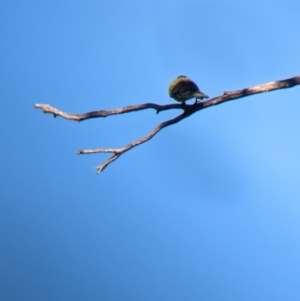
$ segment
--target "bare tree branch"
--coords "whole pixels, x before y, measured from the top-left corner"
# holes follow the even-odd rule
[[[54,117],[59,116],[68,120],[81,121],[92,118],[103,117],[148,109],[155,109],[157,114],[158,113],[165,110],[175,109],[179,109],[183,110],[183,113],[172,119],[165,121],[154,128],[150,133],[143,137],[126,145],[125,147],[117,149],[93,149],[79,150],[78,154],[110,153],[114,155],[96,168],[98,173],[102,172],[108,165],[120,157],[123,153],[149,140],[157,134],[162,129],[168,126],[176,123],[188,117],[198,111],[206,108],[232,100],[260,93],[272,91],[285,88],[289,88],[300,84],[300,75],[288,79],[271,82],[254,86],[240,90],[232,91],[225,91],[222,96],[215,97],[199,103],[191,105],[174,104],[162,105],[151,103],[127,106],[119,109],[103,110],[89,112],[82,114],[71,114],[61,111],[46,104],[35,104],[34,107],[37,108],[42,109],[44,113],[51,113]]]
[[[189,116],[184,113],[170,120],[164,122],[155,127],[151,132],[142,138],[135,141],[122,148],[116,149],[100,149],[80,150],[79,149],[78,154],[84,154],[105,153],[114,153],[114,155],[96,168],[98,172],[99,173],[103,171],[108,165],[119,157],[124,153],[129,150],[149,140],[155,135],[162,129],[172,124],[174,124],[185,118]]]
[[[160,105],[152,103],[144,103],[146,104],[132,105],[117,109],[105,110],[94,111],[81,114],[70,114],[59,110],[47,104],[35,104],[34,107],[37,108],[42,109],[44,113],[51,113],[54,117],[59,116],[66,119],[76,121],[81,121],[92,118],[105,117],[112,115],[128,113],[129,112],[138,111],[148,109],[155,109],[157,114],[161,111],[172,109],[182,109],[182,105],[176,103],[172,104],[164,105]]]

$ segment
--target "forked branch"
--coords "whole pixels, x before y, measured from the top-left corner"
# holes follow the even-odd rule
[[[226,91],[221,95],[193,105],[182,105],[177,103],[165,105],[160,105],[153,103],[148,103],[123,107],[118,109],[104,110],[94,111],[82,114],[70,114],[59,110],[47,104],[35,104],[34,107],[37,108],[42,109],[44,113],[51,113],[54,117],[59,116],[66,119],[76,121],[81,121],[92,118],[105,117],[112,115],[120,114],[149,109],[155,109],[157,114],[162,111],[174,109],[180,109],[184,112],[172,119],[166,121],[156,126],[149,134],[118,149],[93,149],[79,150],[78,154],[110,153],[114,155],[96,168],[98,173],[102,172],[108,165],[120,157],[124,153],[133,148],[149,140],[157,134],[162,129],[168,126],[176,123],[188,117],[198,111],[206,108],[232,100],[260,93],[286,88],[290,88],[300,84],[300,75],[288,79],[271,82],[254,86],[240,90],[232,91]]]

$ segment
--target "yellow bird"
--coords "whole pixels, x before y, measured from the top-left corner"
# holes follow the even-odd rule
[[[170,83],[169,88],[169,96],[179,102],[185,103],[185,101],[192,98],[196,98],[194,103],[197,103],[197,99],[201,99],[208,98],[208,96],[199,90],[198,86],[190,79],[184,75],[180,75],[174,80]]]

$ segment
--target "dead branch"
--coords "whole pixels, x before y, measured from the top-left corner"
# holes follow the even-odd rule
[[[129,112],[138,111],[148,109],[155,109],[157,114],[162,111],[172,109],[182,109],[181,104],[176,104],[160,105],[152,103],[144,103],[146,104],[132,105],[117,109],[105,110],[94,111],[82,114],[70,114],[59,110],[47,104],[35,104],[34,107],[42,109],[44,113],[51,113],[55,117],[60,116],[66,119],[76,121],[81,121],[92,118],[105,117],[112,115],[128,113]]]
[[[300,84],[300,75],[288,79],[271,82],[254,86],[240,90],[232,91],[225,91],[222,96],[215,97],[199,103],[191,105],[182,105],[177,103],[165,105],[160,105],[152,103],[148,103],[128,106],[117,109],[93,111],[82,114],[70,114],[59,110],[47,104],[35,104],[34,108],[42,109],[44,113],[51,113],[54,117],[59,116],[66,119],[76,121],[81,121],[92,118],[105,117],[112,115],[121,114],[148,109],[155,109],[157,114],[162,111],[173,109],[180,109],[184,112],[172,119],[166,121],[158,125],[147,135],[137,140],[130,143],[124,147],[117,149],[93,149],[79,150],[78,154],[110,153],[114,155],[96,168],[98,173],[102,172],[108,165],[120,157],[124,153],[133,148],[149,140],[157,134],[162,129],[168,126],[176,123],[186,118],[200,110],[229,101],[256,94],[285,88],[289,88]]]

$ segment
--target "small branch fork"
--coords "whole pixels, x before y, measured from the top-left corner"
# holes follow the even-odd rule
[[[80,150],[76,153],[81,154],[108,153],[113,153],[113,155],[103,163],[96,167],[98,173],[102,172],[108,165],[120,157],[124,153],[133,148],[149,140],[156,135],[159,131],[168,126],[176,123],[203,109],[229,101],[256,94],[286,88],[290,88],[300,84],[300,75],[288,79],[271,82],[254,86],[240,90],[232,91],[225,91],[222,96],[215,97],[199,103],[191,105],[186,104],[184,105],[175,103],[166,105],[160,105],[152,103],[148,103],[123,107],[118,109],[104,110],[94,111],[82,114],[70,114],[59,110],[47,104],[35,104],[34,107],[43,110],[43,112],[53,114],[54,117],[59,116],[66,119],[76,121],[81,121],[92,118],[105,117],[112,115],[121,114],[148,109],[155,109],[157,114],[162,111],[174,109],[180,109],[184,112],[172,119],[166,121],[158,125],[149,133],[145,136],[119,149],[90,149]]]

